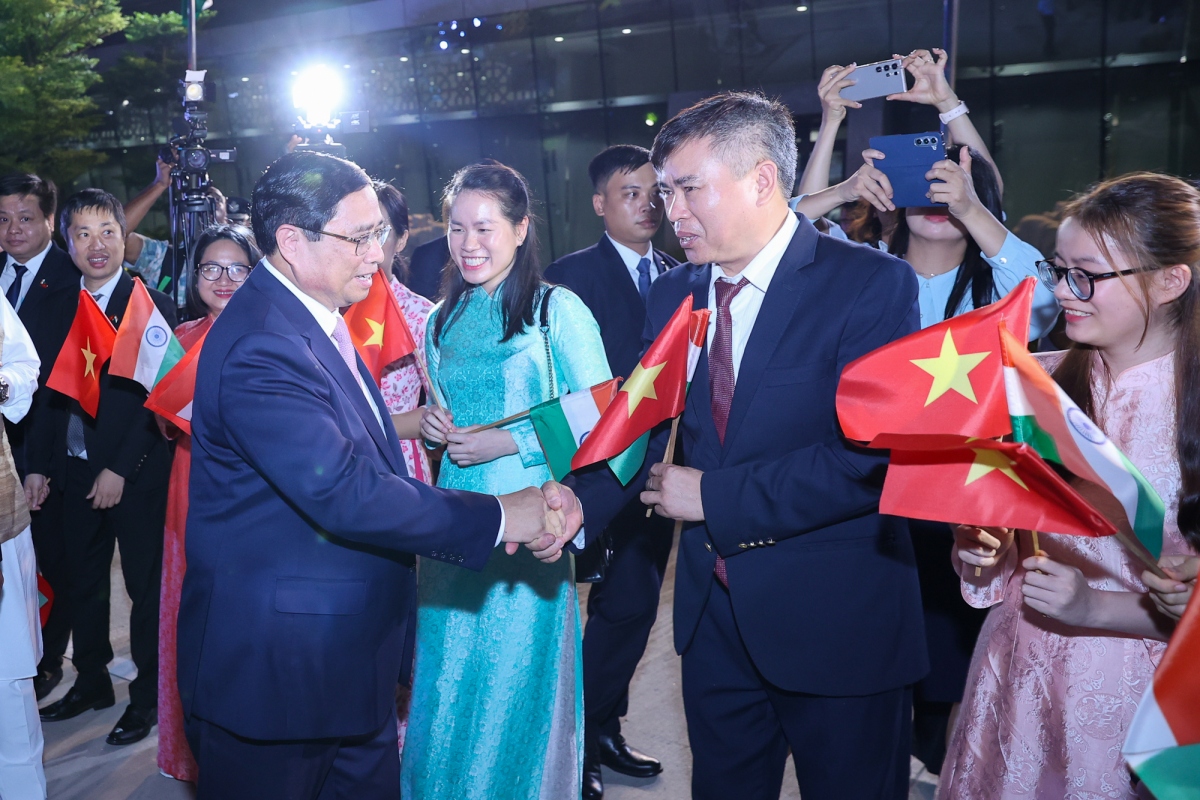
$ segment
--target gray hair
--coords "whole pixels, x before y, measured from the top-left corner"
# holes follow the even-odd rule
[[[769,99],[757,92],[725,92],[705,99],[679,113],[664,125],[656,137],[651,152],[651,161],[656,170],[661,171],[664,163],[677,149],[694,140],[709,139],[713,152],[738,177],[744,176],[760,162],[770,160],[778,168],[779,188],[785,199],[790,197],[796,180],[797,154],[794,122],[790,111],[779,101]]]

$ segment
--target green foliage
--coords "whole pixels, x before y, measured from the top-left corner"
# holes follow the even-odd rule
[[[0,174],[18,169],[38,171],[64,183],[100,160],[102,155],[87,150],[71,149],[69,145],[82,139],[98,121],[95,104],[85,93],[100,79],[94,69],[97,60],[86,56],[86,50],[127,25],[117,0],[0,0]]]

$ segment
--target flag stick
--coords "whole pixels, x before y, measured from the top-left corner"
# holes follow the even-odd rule
[[[1038,531],[1035,530],[1031,530],[1031,536],[1032,544],[1035,556],[1041,555],[1042,553],[1039,542]]]
[[[477,432],[499,427],[519,420],[530,415],[530,410],[526,410],[488,424],[471,428],[468,432]]]
[[[1115,536],[1125,547],[1155,575],[1165,580],[1174,580],[1164,573],[1150,554],[1140,542],[1123,532],[1118,530]]]
[[[429,389],[429,396],[437,409],[445,411],[444,407],[441,403],[436,390],[430,378],[426,365],[418,352],[415,349],[412,354],[416,365],[425,384]]]
[[[662,461],[662,463],[668,464],[673,462],[677,438],[678,428],[681,415],[677,415],[672,421],[671,430]],[[646,513],[646,518],[650,518],[653,513],[653,507],[648,507]],[[681,521],[677,521],[677,528],[676,532],[678,533],[678,528],[681,524]]]

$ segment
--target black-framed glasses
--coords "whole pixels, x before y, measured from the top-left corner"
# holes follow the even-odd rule
[[[219,281],[223,273],[233,282],[238,283],[245,281],[252,269],[251,265],[237,263],[228,265],[224,265],[214,262],[206,262],[198,265],[198,270],[201,277],[211,282]]]
[[[1068,268],[1060,266],[1051,261],[1041,260],[1035,262],[1041,280],[1051,291],[1055,290],[1059,282],[1065,277],[1068,287],[1078,300],[1085,301],[1090,300],[1093,296],[1096,282],[1122,276],[1132,275],[1143,270],[1137,268],[1103,273],[1091,273],[1077,267]]]
[[[303,230],[321,235],[326,235],[355,245],[355,255],[361,257],[368,251],[373,240],[378,242],[381,247],[386,243],[392,231],[391,226],[385,226],[362,235],[351,237],[322,230],[308,228],[301,226],[295,226]]]

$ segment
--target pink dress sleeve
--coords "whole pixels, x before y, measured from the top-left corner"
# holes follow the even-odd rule
[[[383,375],[380,388],[389,414],[398,414],[412,411],[418,407],[423,383],[416,359],[420,358],[423,364],[425,357],[425,331],[427,319],[433,304],[428,300],[412,292],[392,277],[390,285],[404,315],[416,346],[416,354],[408,356],[388,366]],[[410,475],[428,483],[432,482],[432,475],[427,455],[420,443],[415,440],[402,439],[400,443]]]

